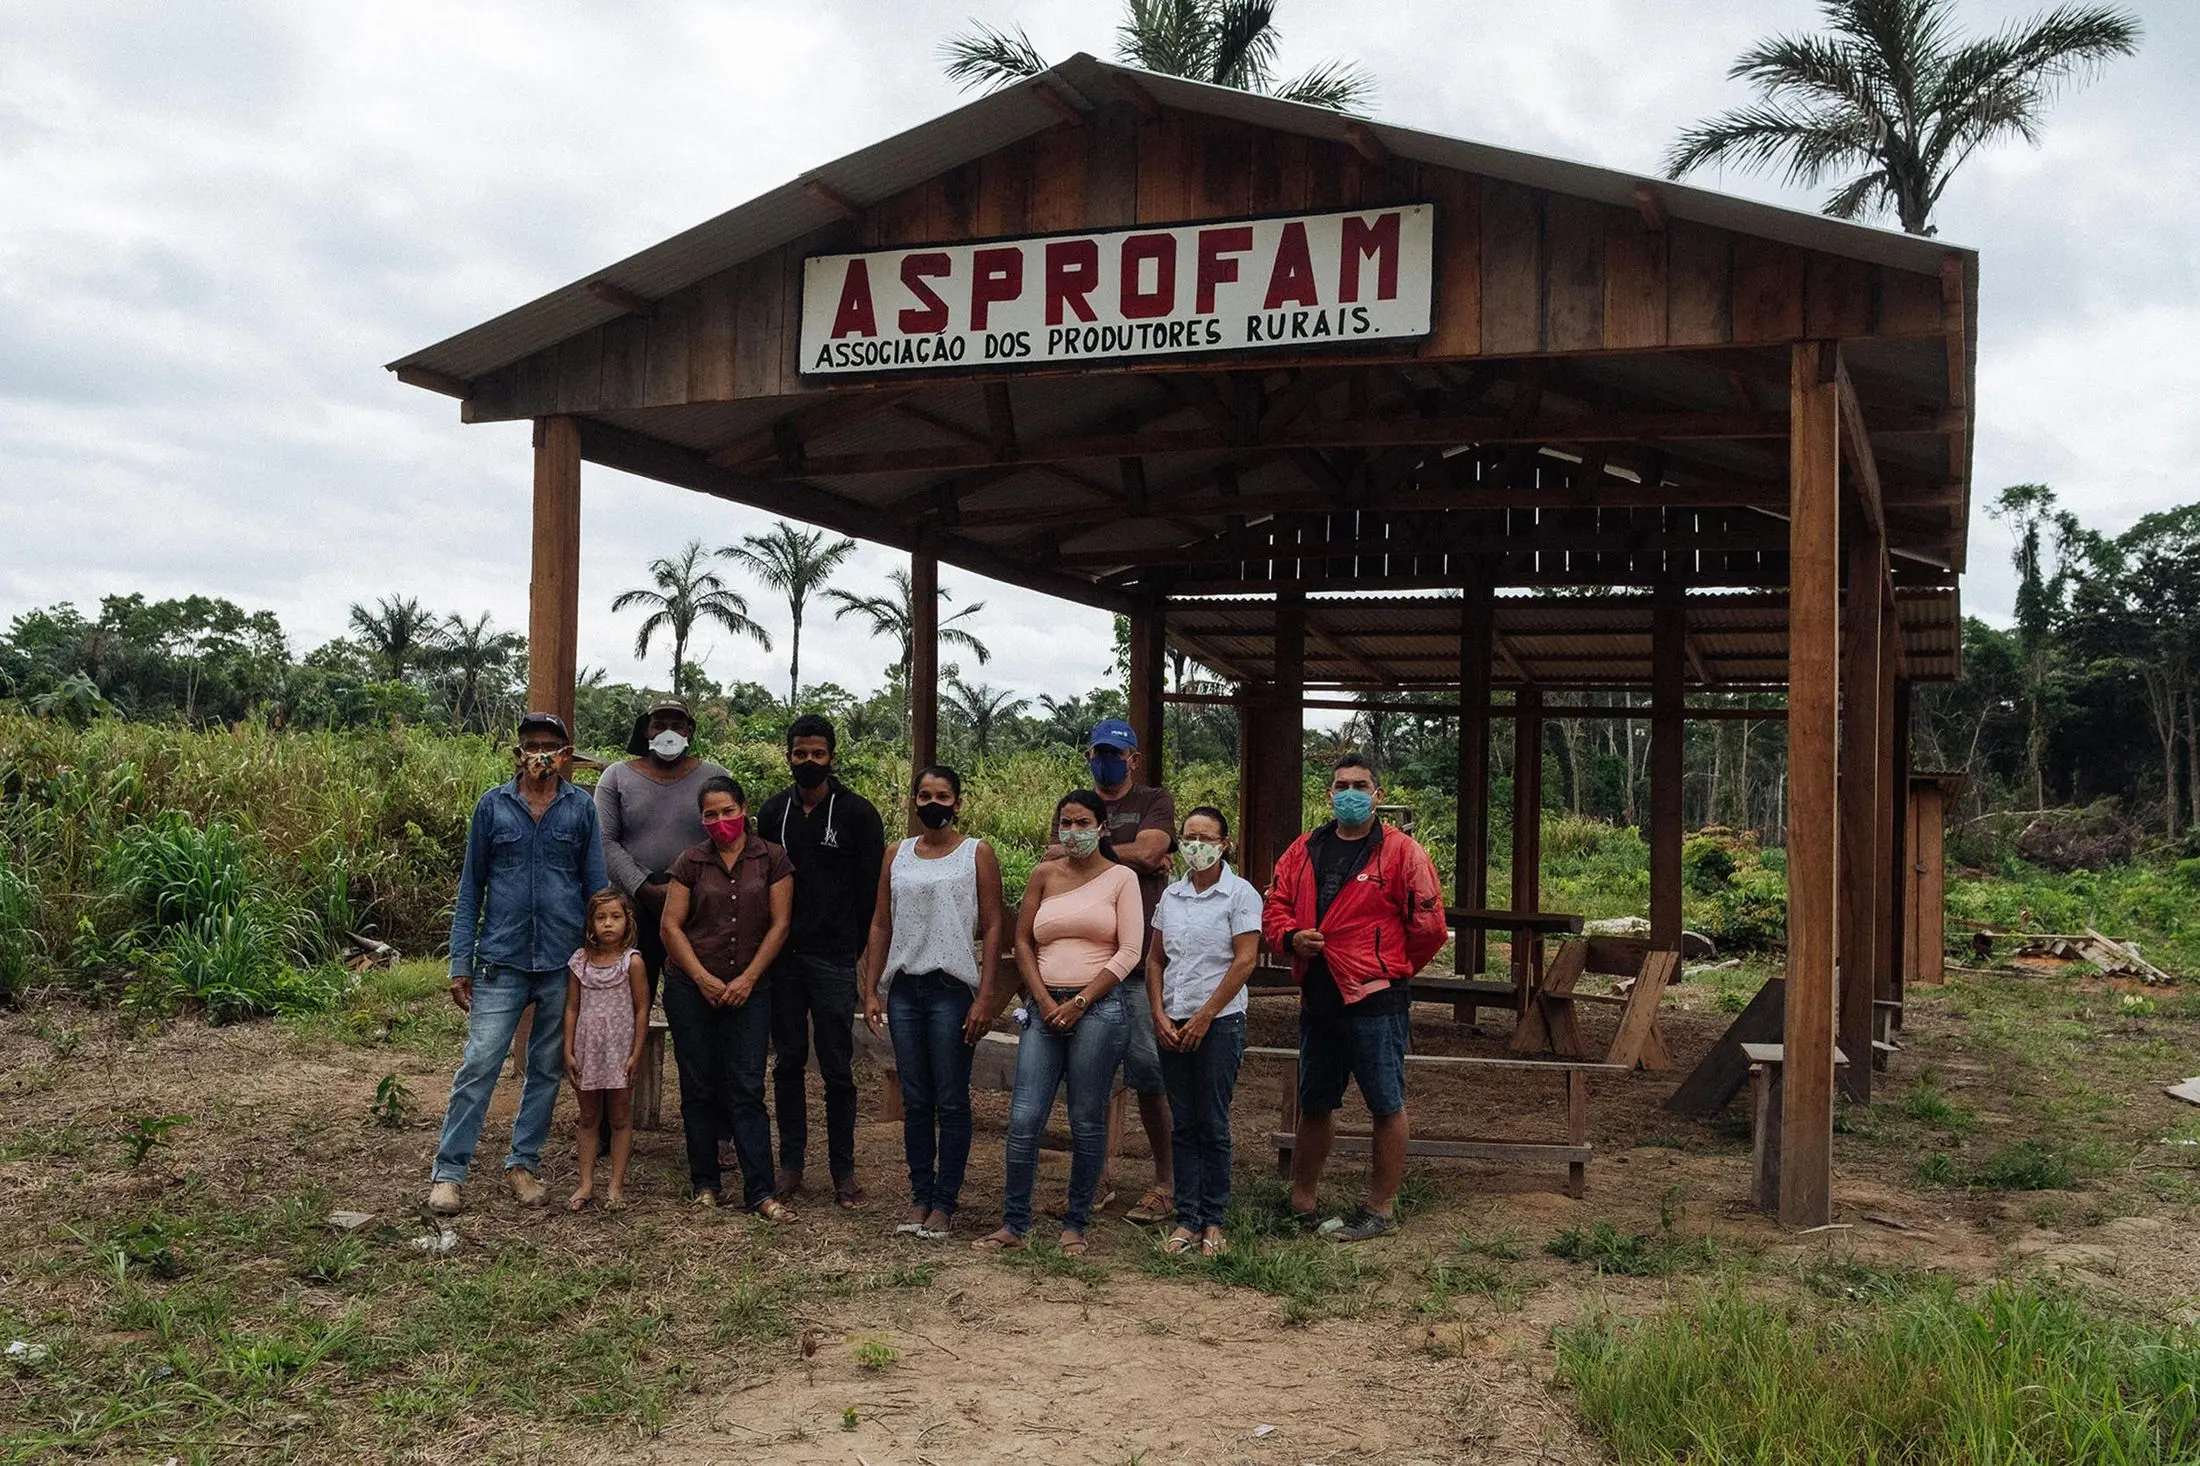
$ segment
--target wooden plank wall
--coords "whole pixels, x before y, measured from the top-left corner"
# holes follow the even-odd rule
[[[1679,220],[1653,231],[1639,212],[1398,159],[1373,164],[1346,146],[1165,108],[1145,119],[1125,104],[1109,106],[939,175],[841,222],[665,297],[650,315],[621,317],[473,383],[465,414],[471,422],[772,396],[804,390],[796,369],[801,263],[810,254],[920,243],[1421,201],[1437,204],[1437,313],[1432,336],[1392,357],[1428,359],[1791,343],[1806,338],[1937,336],[1947,328],[1940,278],[1854,262]]]

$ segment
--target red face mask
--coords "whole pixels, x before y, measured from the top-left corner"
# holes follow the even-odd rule
[[[731,846],[742,839],[746,823],[745,816],[734,816],[704,821],[705,832],[714,843],[721,847]]]

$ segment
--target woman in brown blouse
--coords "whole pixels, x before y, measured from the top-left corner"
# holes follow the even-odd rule
[[[682,1117],[692,1183],[699,1204],[720,1205],[719,1140],[732,1139],[742,1177],[744,1207],[773,1222],[793,1221],[793,1211],[773,1196],[769,1123],[763,1097],[770,1031],[769,988],[758,984],[786,941],[791,921],[794,868],[783,850],[749,830],[742,787],[730,777],[716,776],[701,784],[698,803],[707,840],[682,852],[671,865],[661,929],[667,957],[664,1006],[680,1080]]]

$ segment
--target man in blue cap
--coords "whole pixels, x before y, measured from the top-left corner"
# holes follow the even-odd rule
[[[1177,823],[1173,796],[1167,790],[1138,781],[1142,760],[1137,734],[1128,721],[1111,717],[1093,727],[1085,752],[1093,786],[1109,810],[1106,832],[1117,861],[1137,874],[1150,939],[1150,922],[1169,877]],[[1139,964],[1125,981],[1125,1007],[1131,1017],[1131,1037],[1124,1063],[1125,1084],[1134,1091],[1155,1164],[1154,1184],[1125,1215],[1128,1220],[1141,1223],[1162,1221],[1174,1213],[1174,1184],[1171,1146],[1172,1120],[1145,988],[1146,966],[1143,950]],[[1048,844],[1045,859],[1062,858],[1066,853],[1058,844]]]

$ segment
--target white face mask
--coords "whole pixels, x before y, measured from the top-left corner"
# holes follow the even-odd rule
[[[1202,872],[1216,866],[1224,857],[1223,848],[1218,844],[1204,840],[1188,839],[1181,842],[1180,848],[1189,869],[1195,872]]]
[[[673,729],[665,729],[656,734],[647,745],[650,751],[659,758],[668,762],[676,760],[683,754],[690,744],[687,736]]]

